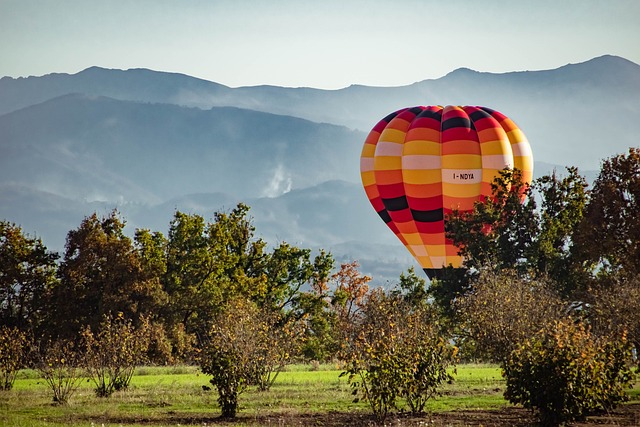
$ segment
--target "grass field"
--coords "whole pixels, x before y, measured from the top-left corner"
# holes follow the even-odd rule
[[[53,405],[51,392],[43,381],[32,371],[21,371],[13,390],[0,392],[0,426],[147,426],[210,425],[230,423],[219,419],[219,409],[215,390],[205,390],[202,386],[209,386],[208,377],[202,374],[194,367],[138,368],[128,391],[117,392],[109,398],[96,398],[93,392],[93,384],[85,381],[72,397],[68,406]],[[368,405],[364,402],[353,403],[353,397],[345,378],[339,378],[340,370],[335,366],[325,365],[314,371],[307,365],[293,365],[281,373],[270,391],[262,393],[251,388],[240,396],[239,418],[231,424],[238,427],[246,425],[369,425],[373,423]],[[504,381],[497,367],[485,365],[463,365],[458,367],[455,382],[442,388],[443,395],[427,404],[428,413],[420,417],[396,416],[392,419],[392,425],[486,425],[487,420],[498,420],[496,425],[529,425],[532,418],[530,412],[512,407],[503,399]],[[626,408],[635,408],[640,401],[640,388],[629,391],[633,403]],[[627,416],[633,422],[636,413]],[[634,425],[621,423],[613,425]]]

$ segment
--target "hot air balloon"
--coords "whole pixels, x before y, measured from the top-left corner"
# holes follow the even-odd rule
[[[373,208],[411,253],[430,278],[437,277],[445,266],[459,267],[462,262],[457,249],[445,236],[444,227],[446,216],[454,210],[471,211],[475,202],[491,195],[491,183],[503,168],[516,168],[521,170],[524,182],[532,182],[533,160],[529,144],[524,134],[511,119],[497,111],[485,107],[473,106],[417,106],[396,111],[383,119],[371,130],[363,146],[360,165],[362,183]]]

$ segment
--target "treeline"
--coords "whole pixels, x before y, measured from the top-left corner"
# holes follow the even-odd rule
[[[217,212],[209,222],[199,215],[176,212],[166,234],[141,228],[132,239],[124,233],[125,221],[115,211],[103,218],[92,214],[67,235],[64,254],[49,252],[39,239],[25,235],[17,225],[0,221],[0,322],[6,334],[39,344],[41,349],[63,345],[81,347],[95,369],[107,364],[99,355],[119,354],[125,367],[141,363],[198,363],[217,388],[223,415],[234,416],[239,392],[250,383],[267,390],[281,367],[293,359],[311,361],[341,360],[354,386],[382,417],[403,397],[413,411],[421,411],[426,400],[448,376],[446,368],[460,358],[498,361],[506,371],[508,400],[538,409],[550,421],[573,419],[595,409],[606,409],[625,398],[621,388],[633,378],[627,366],[640,349],[640,148],[631,148],[628,153],[606,159],[591,190],[575,168],[538,179],[531,186],[524,184],[518,171],[506,170],[494,181],[492,196],[476,204],[472,213],[452,212],[445,229],[466,260],[462,268],[445,270],[430,286],[410,269],[386,290],[368,288],[370,278],[359,273],[357,261],[336,267],[332,255],[282,243],[272,248],[256,236],[247,205],[240,204],[229,212]],[[127,374],[95,381],[97,388],[126,386]],[[569,409],[550,407],[558,401],[571,402],[567,389],[574,395],[589,395]],[[556,393],[534,387],[557,387],[570,384]],[[109,374],[95,370],[95,378]],[[598,372],[599,383],[588,373]]]

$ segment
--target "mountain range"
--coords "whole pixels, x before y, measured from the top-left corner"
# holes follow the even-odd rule
[[[338,90],[261,86],[233,88],[188,76],[142,69],[114,70],[93,67],[75,74],[49,74],[42,77],[0,78],[0,217],[22,225],[27,232],[39,235],[50,249],[62,250],[66,232],[78,226],[85,215],[119,208],[131,228],[142,227],[165,232],[175,210],[197,213],[210,219],[214,211],[229,209],[241,201],[249,205],[258,234],[272,244],[283,241],[314,249],[327,248],[341,261],[360,260],[364,272],[374,276],[377,282],[392,281],[414,261],[372,210],[359,183],[359,154],[367,131],[389,112],[412,105],[485,105],[507,114],[525,131],[534,152],[537,177],[566,165],[577,166],[592,180],[601,160],[638,145],[636,126],[640,105],[640,66],[621,57],[605,56],[551,70],[493,74],[458,68],[444,77],[399,87],[352,86]]]

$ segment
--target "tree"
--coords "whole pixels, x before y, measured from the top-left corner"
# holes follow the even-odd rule
[[[14,224],[4,221],[0,221],[0,324],[18,328],[22,331],[30,331],[36,333],[41,325],[46,307],[47,294],[55,282],[57,253],[49,252],[39,238],[33,238],[24,234],[21,228]]]
[[[541,200],[540,209],[537,215],[539,227],[528,261],[529,268],[538,274],[547,276],[555,282],[555,286],[562,295],[569,296],[583,287],[585,271],[580,262],[574,254],[574,236],[578,226],[582,220],[588,199],[586,179],[578,174],[577,168],[569,167],[565,176],[561,177],[557,176],[555,171],[549,176],[544,176],[533,182],[533,191],[537,193]]]
[[[58,339],[54,341],[49,340],[40,342],[40,347],[35,358],[35,366],[44,380],[53,392],[53,402],[59,405],[66,405],[71,397],[75,392],[84,380],[83,375],[83,354],[76,343],[69,340]]]
[[[608,337],[626,334],[630,343],[636,348],[636,362],[640,365],[640,276],[630,278],[624,277],[613,277],[602,283],[597,283],[588,290],[585,298],[587,303],[586,309],[588,320],[594,334],[604,339]]]
[[[599,175],[595,181],[583,220],[579,226],[576,240],[578,245],[576,251],[581,260],[587,264],[597,276],[604,277],[618,274],[628,277],[640,276],[640,148],[630,148],[628,154],[614,156],[603,161]]]
[[[166,312],[172,327],[181,323],[187,333],[196,335],[203,340],[211,326],[211,320],[218,311],[224,302],[237,295],[247,295],[259,288],[264,278],[251,270],[259,264],[264,255],[265,242],[253,238],[254,228],[247,214],[249,209],[246,205],[240,204],[229,213],[216,212],[212,223],[205,223],[204,217],[176,212],[170,227],[167,245],[166,262],[166,272],[162,279],[163,286],[169,297],[170,302]]]
[[[492,184],[492,195],[484,200],[477,202],[471,212],[464,213],[453,211],[445,224],[446,234],[459,248],[464,260],[462,269],[445,268],[442,278],[434,283],[429,291],[438,305],[451,317],[455,316],[452,302],[473,290],[475,282],[482,271],[512,270],[522,277],[546,277],[555,290],[564,296],[573,295],[581,286],[585,273],[584,265],[574,254],[576,230],[582,219],[587,199],[585,179],[578,174],[577,168],[568,168],[566,176],[558,176],[555,172],[551,175],[542,177],[529,186],[522,182],[522,175],[516,170],[504,169]],[[539,209],[535,198],[540,198]]]
[[[425,279],[417,276],[413,267],[410,267],[406,273],[401,273],[398,285],[393,289],[392,294],[403,299],[412,307],[421,307],[428,303],[429,297],[429,293],[427,288]]]
[[[445,223],[446,236],[459,248],[459,253],[464,257],[464,268],[479,270],[483,268],[498,269],[526,269],[526,259],[538,230],[535,214],[536,205],[535,200],[531,195],[531,187],[522,181],[521,171],[504,168],[492,183],[492,195],[475,204],[472,212],[462,212],[454,210]]]
[[[331,307],[331,300],[329,284],[329,275],[335,261],[331,254],[321,251],[313,260],[312,276],[308,280],[310,289],[303,291],[299,291],[297,296],[292,302],[291,311],[294,317],[304,324],[303,335],[303,341],[301,345],[301,352],[303,357],[308,360],[325,361],[336,355],[338,343],[338,339],[336,335],[337,327],[337,317]]]
[[[78,229],[70,231],[67,237],[64,257],[59,269],[60,284],[53,289],[54,319],[58,334],[70,338],[78,337],[82,329],[88,326],[96,331],[105,316],[114,316],[122,312],[124,317],[137,323],[143,315],[154,312],[162,299],[162,292],[157,281],[145,274],[139,254],[135,249],[130,238],[124,235],[124,222],[114,210],[110,215],[100,219],[95,213],[85,218]]]
[[[340,323],[348,324],[352,322],[357,314],[365,299],[369,290],[368,282],[373,278],[361,274],[358,269],[360,264],[356,261],[352,261],[354,262],[341,264],[341,269],[331,276],[331,280],[336,284],[331,303],[333,308],[336,312]]]

